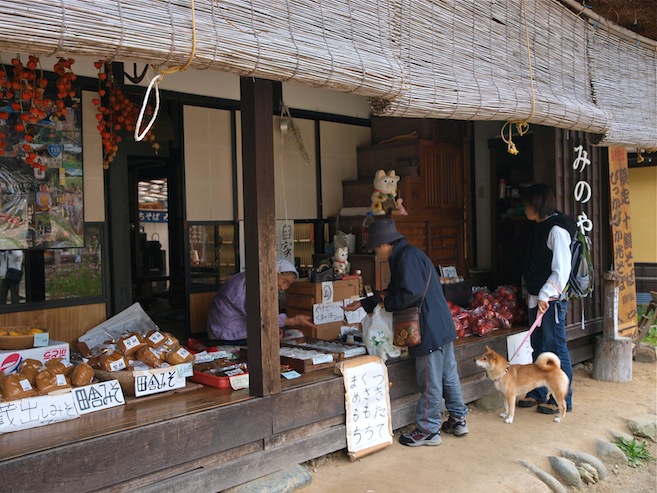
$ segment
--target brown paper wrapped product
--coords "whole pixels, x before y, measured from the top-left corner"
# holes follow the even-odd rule
[[[130,334],[119,338],[117,344],[118,348],[124,355],[129,356],[136,352],[139,349],[146,346],[146,342],[142,336],[138,334]]]
[[[136,354],[137,360],[142,362],[153,368],[160,367],[163,361],[159,354],[155,350],[150,347],[143,347],[138,350]]]
[[[36,387],[36,377],[40,371],[32,366],[27,366],[18,372],[19,376],[28,380],[32,387]]]
[[[145,338],[144,338],[149,347],[158,348],[165,344],[167,339],[166,335],[161,332],[157,330],[151,330],[146,334]]]
[[[60,358],[57,358],[50,360],[45,363],[45,367],[49,369],[53,369],[57,373],[62,374],[68,377],[72,373],[74,369],[74,365],[67,360]]]
[[[8,401],[37,396],[37,393],[28,380],[18,374],[10,374],[0,379],[0,386],[4,399]]]
[[[174,337],[174,336],[167,332],[162,332],[163,337],[164,335],[165,341],[163,347],[168,348],[166,349],[171,350],[178,347],[179,343],[178,339]]]
[[[25,368],[29,367],[37,370],[38,371],[43,367],[43,363],[40,361],[35,359],[27,358],[21,362],[19,366],[18,371],[19,372],[23,371]]]
[[[89,364],[82,362],[77,365],[73,371],[71,377],[71,382],[73,386],[78,387],[88,385],[92,382],[94,375],[94,370]]]
[[[99,365],[100,369],[111,372],[124,370],[128,368],[128,362],[126,358],[122,354],[116,351],[110,353],[106,353],[100,356]]]
[[[166,358],[166,362],[172,365],[175,365],[185,363],[194,363],[194,355],[182,347],[177,348],[179,349],[173,350],[168,352]]]
[[[38,374],[36,378],[36,384],[38,392],[43,395],[56,390],[61,390],[71,388],[70,380],[61,374],[52,369],[45,369]]]

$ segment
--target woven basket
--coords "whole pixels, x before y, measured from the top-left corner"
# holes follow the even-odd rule
[[[5,330],[13,330],[24,334],[26,335],[10,336],[0,336],[0,349],[7,350],[13,350],[26,349],[34,347],[34,335],[28,334],[29,330],[35,327],[25,326],[10,326],[1,328]]]

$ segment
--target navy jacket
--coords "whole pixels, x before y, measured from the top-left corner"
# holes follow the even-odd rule
[[[426,355],[455,340],[456,334],[454,323],[441,286],[439,280],[439,276],[427,255],[417,247],[410,245],[406,239],[401,239],[394,246],[389,262],[391,273],[391,277],[384,303],[385,308],[389,313],[420,305],[431,271],[431,279],[421,311],[421,331],[422,341],[420,345],[409,349],[409,354],[414,357]],[[371,312],[380,300],[377,296],[362,300],[362,304],[366,311]]]

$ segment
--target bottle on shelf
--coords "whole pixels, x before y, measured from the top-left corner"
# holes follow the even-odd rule
[[[364,287],[362,277],[362,271],[359,269],[355,271],[355,272],[358,277],[358,290],[360,298],[365,297]]]
[[[499,181],[499,193],[498,197],[503,200],[506,196],[506,179],[504,178],[500,178]]]
[[[368,246],[368,228],[375,220],[373,216],[372,212],[368,212],[366,216],[363,221],[361,230],[362,250],[364,252],[368,252],[371,250]]]

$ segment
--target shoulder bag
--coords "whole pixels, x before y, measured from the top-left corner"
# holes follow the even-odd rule
[[[432,267],[420,305],[412,307],[393,313],[393,345],[398,346],[414,347],[421,344],[421,333],[420,322],[421,308],[425,299],[432,276],[433,269]]]
[[[7,268],[5,279],[8,281],[16,284],[21,282],[23,274],[23,271],[18,269],[12,268]]]

